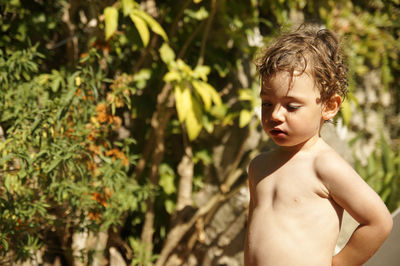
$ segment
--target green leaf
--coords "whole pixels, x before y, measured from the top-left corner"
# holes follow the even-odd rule
[[[383,165],[385,172],[389,173],[393,173],[395,169],[394,157],[394,153],[391,149],[389,145],[383,136],[381,136],[382,155],[382,159]]]
[[[1,240],[0,239],[1,245],[4,250],[4,251],[8,251],[8,243],[6,239],[4,238],[3,238]]]
[[[168,213],[171,214],[174,212],[176,206],[175,202],[170,199],[166,199],[164,203],[165,208]]]
[[[52,161],[47,168],[48,169],[43,170],[46,172],[44,173],[49,173],[59,165],[61,161],[61,159],[56,159]]]
[[[202,112],[201,107],[197,100],[191,95],[190,94],[191,107],[193,108],[188,109],[186,116],[185,123],[186,121],[186,126],[188,134],[189,140],[193,140],[196,139],[200,132],[202,128]]]
[[[389,200],[388,199],[391,194],[391,189],[390,187],[386,187],[382,193],[381,192],[381,197],[383,201]]]
[[[212,163],[212,158],[211,154],[206,150],[208,149],[204,149],[196,152],[195,153],[193,157],[193,161],[196,163],[200,161],[205,165],[210,165],[208,164]]]
[[[251,112],[248,110],[242,110],[240,111],[239,122],[239,127],[242,128],[249,124],[250,120],[251,122],[252,116],[252,112]]]
[[[106,40],[108,40],[114,33],[117,29],[118,25],[118,12],[116,8],[114,7],[106,7],[104,11],[105,21],[105,30]]]
[[[38,116],[37,116],[31,126],[30,133],[31,134],[33,135],[38,127],[39,127],[39,124],[40,126],[43,120],[42,117]]]
[[[384,181],[383,179],[384,185],[390,185],[390,184],[392,181],[394,176],[394,172],[388,172],[384,177]]]
[[[149,26],[153,32],[159,35],[166,41],[168,41],[168,39],[167,35],[164,30],[158,22],[153,18],[145,12],[139,9],[136,9],[132,11],[132,14],[134,14],[141,17],[142,19],[146,21],[146,22]]]
[[[171,47],[166,43],[163,43],[159,50],[161,58],[164,63],[168,64],[175,60],[175,54]]]
[[[367,158],[368,162],[366,168],[365,166],[367,176],[370,177],[370,176],[374,176],[376,171],[377,171],[377,165],[375,157],[371,155]]]
[[[187,17],[193,19],[200,21],[205,19],[209,17],[209,11],[203,6],[196,10],[189,9],[185,9],[184,12]]]
[[[143,68],[136,73],[133,78],[133,81],[137,82],[142,81],[146,81],[150,79],[152,73],[150,69]]]
[[[132,21],[135,25],[136,29],[137,29],[142,41],[144,46],[146,47],[148,45],[150,38],[150,33],[146,23],[145,22],[142,18],[134,14],[134,12],[133,11],[130,15],[130,17]]]
[[[8,143],[12,141],[13,140],[9,138],[5,140],[3,142],[3,139],[0,143],[0,151],[1,151],[6,147]]]
[[[341,109],[340,109],[343,119],[345,125],[349,125],[352,115],[351,107],[349,102],[347,101],[343,101],[341,105]]]
[[[57,92],[61,86],[63,80],[62,77],[58,76],[57,76],[52,80],[51,84],[51,88],[53,92]]]
[[[162,174],[161,176],[160,174],[160,179],[159,183],[160,185],[163,189],[166,194],[170,195],[176,192],[176,188],[174,182],[174,176],[173,176],[169,174]]]

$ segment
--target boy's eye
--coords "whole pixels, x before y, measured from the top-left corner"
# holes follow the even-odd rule
[[[262,107],[271,107],[272,105],[272,103],[268,102],[262,102]]]
[[[302,106],[293,104],[288,104],[286,107],[288,111],[295,111],[297,110]]]

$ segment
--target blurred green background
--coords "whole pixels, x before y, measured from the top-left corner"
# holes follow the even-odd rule
[[[258,0],[238,1],[216,0],[115,1],[87,0],[0,0],[0,265],[26,261],[34,265],[109,265],[120,259],[119,265],[225,265],[241,265],[241,249],[247,209],[246,169],[249,162],[258,152],[269,148],[269,143],[259,124],[259,81],[253,61],[258,51],[282,31],[295,28],[305,21],[332,30],[341,38],[349,67],[350,92],[332,129],[356,169],[380,195],[392,212],[400,203],[400,157],[399,150],[400,68],[399,64],[400,4],[398,0],[311,0]]]

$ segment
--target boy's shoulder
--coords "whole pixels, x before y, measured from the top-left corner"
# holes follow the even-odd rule
[[[274,160],[274,151],[270,150],[272,151],[263,152],[259,154],[249,162],[248,170],[249,178],[251,179],[255,176],[257,176],[262,172],[266,171],[269,166],[270,168],[271,164],[270,162]]]
[[[321,149],[319,149],[314,158],[314,168],[317,174],[321,179],[321,180],[329,183],[333,181],[340,176],[346,175],[348,173],[355,174],[355,171],[351,165],[338,153],[331,147],[325,143]]]
[[[249,171],[252,170],[256,170],[256,169],[268,167],[276,158],[276,154],[275,150],[271,150],[269,151],[263,152],[259,154],[250,161],[249,167]]]
[[[259,154],[251,160],[250,165],[256,166],[257,165],[261,163],[265,162],[266,159],[273,157],[273,150],[269,150],[271,151],[263,152]]]

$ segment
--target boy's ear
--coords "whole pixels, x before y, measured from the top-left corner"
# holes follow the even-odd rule
[[[341,105],[341,97],[337,94],[335,94],[325,103],[324,108],[322,113],[322,117],[325,121],[328,120],[332,119],[337,113],[338,112]]]

